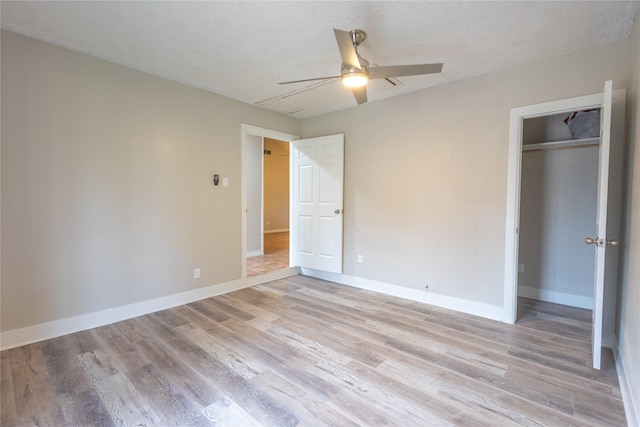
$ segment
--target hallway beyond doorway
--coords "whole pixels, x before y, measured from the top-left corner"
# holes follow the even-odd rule
[[[282,269],[289,267],[289,231],[284,232],[268,233],[264,233],[264,255],[247,258],[247,277],[250,277]]]

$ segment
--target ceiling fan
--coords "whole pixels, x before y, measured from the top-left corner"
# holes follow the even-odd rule
[[[358,104],[367,103],[366,83],[371,79],[386,79],[394,77],[440,73],[443,67],[442,63],[408,65],[392,66],[375,66],[369,67],[369,62],[357,53],[358,46],[366,39],[366,33],[362,30],[356,29],[348,32],[342,30],[334,29],[335,35],[342,59],[341,75],[282,82],[278,84],[287,84],[319,80],[324,80],[336,78],[341,78],[343,85],[350,87]]]

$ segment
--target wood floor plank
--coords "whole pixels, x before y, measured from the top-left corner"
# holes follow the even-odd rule
[[[201,410],[223,396],[223,393],[206,378],[201,375],[191,366],[185,363],[178,353],[157,342],[141,342],[139,345],[142,351],[146,353],[152,363],[163,373],[166,378],[172,382],[173,386],[178,388],[185,396],[191,400],[193,404],[198,406]]]
[[[151,425],[161,420],[148,403],[145,397],[136,389],[123,372],[116,368],[106,353],[96,350],[97,351],[84,353],[79,356],[82,366],[91,378],[95,389],[116,425],[122,426],[131,425]]]
[[[18,385],[17,389],[19,393],[16,396],[16,408],[18,425],[64,425],[66,421],[60,407],[56,402],[57,401],[55,391],[52,384],[45,380],[38,380],[23,384],[21,380],[16,381]]]
[[[91,382],[89,378],[81,367],[77,357],[65,343],[65,339],[57,339],[44,342],[42,347],[51,380],[55,388],[57,394],[72,396],[76,394],[81,393],[92,388]]]
[[[329,347],[325,346],[302,335],[296,333],[287,328],[280,327],[270,322],[265,322],[255,327],[266,333],[271,334],[289,345],[314,356],[318,360],[327,359],[332,359],[335,363],[346,364],[354,359]],[[251,321],[252,326],[258,322]]]
[[[131,342],[126,335],[120,334],[118,326],[119,325],[115,324],[96,328],[96,338],[101,345],[101,347],[108,355],[113,364],[117,364],[117,369],[124,373],[141,368],[149,364],[149,360],[144,353],[139,350],[135,343]]]
[[[158,416],[159,420],[176,420],[171,422],[163,422],[163,424],[169,425],[180,426],[186,424],[191,424],[191,421],[199,418],[202,414],[200,408],[182,394],[178,387],[173,384],[155,365],[150,364],[127,373],[127,377],[138,391],[143,393],[151,408]]]
[[[368,381],[343,365],[336,364],[328,359],[319,363],[312,369],[314,373],[339,387],[344,400],[335,403],[339,405],[349,404],[343,408],[352,409],[358,406],[369,408],[369,414],[360,413],[360,417],[367,423],[372,422],[379,424],[401,425],[393,421],[398,418],[408,425],[427,425],[452,426],[453,424],[432,413],[424,406],[418,406],[405,399],[399,399],[382,384],[373,383]],[[365,365],[359,364],[365,369],[374,369]],[[376,407],[376,412],[371,412],[371,407]],[[351,363],[360,363],[356,361]]]
[[[211,378],[215,383],[216,387],[224,389],[230,399],[241,405],[243,409],[261,422],[271,425],[279,425],[286,426],[298,423],[292,415],[283,410],[268,396],[255,387],[240,375],[227,367],[223,362],[212,356],[201,348],[191,342],[187,338],[159,323],[154,323],[149,320],[154,316],[141,319],[149,329],[156,332],[166,344],[177,349],[181,349],[180,353],[184,360],[202,375],[207,378]]]
[[[65,423],[64,415],[56,403],[55,385],[51,382],[45,356],[42,351],[43,343],[37,343],[9,351],[8,360],[11,373],[11,383],[13,387],[18,426],[30,423],[37,425],[56,425]]]
[[[0,425],[5,426],[13,426],[17,425],[17,412],[15,398],[15,391],[13,386],[12,375],[10,364],[11,355],[18,350],[16,349],[4,351],[0,355]]]
[[[13,426],[17,425],[17,412],[13,388],[11,384],[8,380],[2,380],[0,383],[0,425],[5,426]]]
[[[252,314],[232,304],[228,304],[223,298],[211,298],[204,301],[217,312],[221,312],[226,314],[233,318],[243,321],[247,321],[256,317]]]
[[[215,426],[224,427],[228,426],[247,427],[259,427],[263,425],[250,414],[246,412],[243,408],[227,397],[224,397],[205,408],[204,413],[208,420]]]
[[[297,385],[304,388],[308,393],[313,395],[318,399],[323,400],[329,397],[337,391],[332,385],[309,373],[306,368],[294,364],[284,355],[260,345],[256,345],[251,336],[247,337],[236,334],[227,335],[228,339],[227,341],[233,343],[233,348],[244,358],[261,364],[268,367]],[[309,364],[305,362],[305,366]]]
[[[554,404],[562,399],[569,399],[573,402],[571,414],[580,419],[583,418],[596,426],[599,422],[610,425],[619,425],[624,423],[624,411],[622,400],[613,395],[612,390],[604,388],[595,393],[591,390],[576,387],[571,381],[567,381],[567,376],[562,374],[532,376],[530,372],[524,371],[519,367],[512,367],[507,374],[508,379],[538,390],[546,390],[549,398],[553,398]],[[585,417],[586,411],[592,414]]]
[[[286,327],[302,335],[314,335],[314,339],[320,344],[330,348],[332,348],[350,358],[372,366],[377,366],[385,360],[384,353],[388,352],[387,348],[372,342],[363,340],[357,335],[352,334],[345,330],[340,331],[330,327],[331,321],[325,318],[324,323],[316,310],[307,309],[303,311],[312,316],[313,322],[302,322],[296,312],[290,315],[283,315],[281,320],[275,322],[278,326]],[[296,311],[299,309],[294,307],[292,310]]]
[[[108,427],[116,426],[102,400],[95,389],[90,389],[77,394],[72,397],[72,407],[73,411],[67,419],[70,421],[68,425],[79,426],[85,426],[92,425]]]
[[[518,323],[511,325],[303,276],[294,276],[140,317],[2,352],[0,377],[2,426],[49,425],[53,426],[124,425],[167,426],[420,426],[625,426],[624,409],[611,350],[603,350],[602,371],[590,369],[590,311],[520,298]]]
[[[208,304],[207,300],[200,300],[186,305],[190,308],[206,317],[215,321],[219,322],[230,319],[232,317],[224,312],[217,310],[209,304]]]
[[[269,370],[263,372],[252,380],[262,389],[266,391],[284,407],[289,408],[292,413],[296,414],[297,418],[303,420],[313,420],[313,424],[307,422],[306,425],[321,426],[357,426],[358,424],[333,408],[327,405],[325,401],[316,400],[302,389],[273,372]]]
[[[195,327],[188,328],[184,327],[179,331],[186,337],[213,357],[223,362],[230,370],[243,377],[244,379],[249,380],[267,369],[267,367],[261,364],[255,363],[248,364],[240,355],[230,348],[219,343],[223,342],[202,329]]]

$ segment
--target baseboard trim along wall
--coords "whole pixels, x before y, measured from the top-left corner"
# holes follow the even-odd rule
[[[411,300],[482,317],[493,320],[502,321],[503,313],[503,307],[486,304],[419,290],[353,276],[325,272],[321,271],[302,268],[301,274],[316,278],[334,282],[397,297]]]
[[[276,229],[264,230],[265,235],[266,234],[273,233],[285,232],[289,232],[289,229],[287,228],[285,229]]]
[[[627,423],[628,426],[636,426],[640,425],[640,408],[635,405],[640,405],[640,402],[634,402],[630,386],[630,380],[627,376],[624,366],[619,347],[616,341],[613,347],[613,351],[618,377]]]
[[[136,303],[71,317],[17,329],[7,331],[0,333],[0,351],[77,332],[114,323],[132,318],[219,295],[259,284],[300,274],[298,268],[292,267],[268,273],[263,275],[222,283]]]
[[[536,299],[542,301],[582,308],[589,309],[589,310],[593,309],[593,297],[575,295],[536,288],[522,285],[518,285],[518,295],[527,298]]]
[[[264,254],[264,252],[262,251],[250,251],[252,252],[247,252],[247,258],[259,256],[263,256]]]

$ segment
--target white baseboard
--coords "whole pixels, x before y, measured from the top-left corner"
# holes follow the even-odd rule
[[[415,289],[407,288],[400,286],[352,276],[301,268],[301,274],[325,280],[393,296],[433,305],[490,319],[501,321],[503,316],[503,307],[476,302]]]
[[[582,296],[558,292],[536,288],[523,285],[518,285],[518,295],[527,298],[575,307],[589,309],[593,309],[593,297]]]
[[[261,251],[255,251],[247,252],[247,253],[246,257],[249,258],[251,257],[262,256],[264,255],[264,251],[260,250]]]
[[[616,341],[613,347],[613,351],[619,383],[621,393],[626,416],[627,426],[636,426],[640,425],[640,407],[636,406],[640,404],[640,402],[634,402],[633,397],[633,393],[631,392],[630,383],[624,368],[624,363],[621,355],[619,352],[619,347]]]
[[[7,331],[0,333],[0,351],[77,332],[121,321],[128,319],[219,295],[270,281],[284,278],[299,274],[299,270],[295,268],[289,268],[245,279],[241,279],[209,286],[149,300],[67,318]]]
[[[285,232],[289,232],[289,229],[287,228],[285,229],[276,229],[264,230],[265,235],[266,234],[273,233]]]

